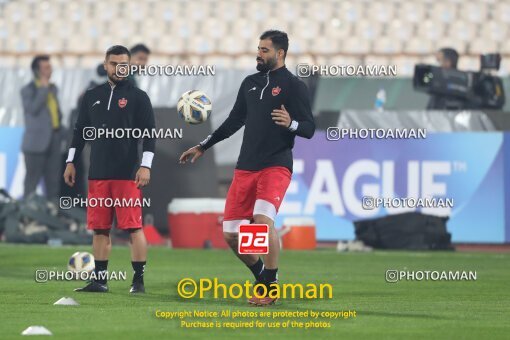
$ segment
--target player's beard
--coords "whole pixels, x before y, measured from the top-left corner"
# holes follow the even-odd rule
[[[256,59],[257,61],[261,61],[261,63],[257,63],[256,69],[259,71],[263,72],[267,72],[273,69],[277,64],[277,59],[275,55],[274,59],[269,59],[266,61],[265,61],[261,58],[257,57]]]
[[[116,76],[114,72],[113,74],[109,75],[108,78],[111,83],[116,84],[117,84],[127,79],[125,78],[121,78]]]

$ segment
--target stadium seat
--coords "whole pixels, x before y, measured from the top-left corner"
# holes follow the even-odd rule
[[[122,3],[120,11],[123,12],[123,16],[127,19],[128,22],[132,22],[137,23],[141,22],[145,23],[148,16],[149,8],[148,10],[149,3],[144,1],[137,2],[129,1],[126,3]]]
[[[331,19],[334,12],[333,4],[327,1],[325,2],[314,1],[308,3],[303,11],[309,16],[307,17],[311,19],[318,23],[322,23],[327,21],[327,20]]]
[[[286,30],[289,28],[288,23],[284,22],[280,19],[276,17],[272,17],[260,22],[259,20],[257,28],[258,27],[256,36],[260,35],[260,33],[265,31],[269,29]],[[253,36],[249,38],[251,39],[255,38]]]
[[[186,52],[190,52],[190,53],[203,55],[212,53],[216,45],[216,41],[204,35],[198,35],[192,37],[187,40],[186,48]]]
[[[219,39],[225,36],[227,32],[227,24],[225,21],[215,17],[210,17],[202,21],[201,26],[201,34],[206,37],[209,37],[213,39]]]
[[[468,42],[475,38],[478,26],[474,23],[461,20],[453,22],[449,25],[449,29],[448,31],[450,35],[456,39],[464,42]]]
[[[157,41],[158,43],[154,45],[153,50],[156,51],[154,52],[175,54],[182,53],[184,48],[184,43],[183,39],[174,39],[176,38],[170,35],[162,35]]]
[[[365,13],[365,18],[368,18],[369,20],[381,23],[386,23],[390,22],[393,18],[394,12],[394,3],[387,1],[379,1],[381,2],[370,3],[371,6],[365,5],[366,8]]]
[[[104,54],[107,49],[112,46],[116,44],[121,44],[125,43],[125,40],[121,40],[120,38],[112,37],[108,35],[103,35],[98,38],[95,42],[95,50],[102,54]]]
[[[311,41],[311,45],[312,49],[310,50],[314,53],[325,54],[331,54],[335,53],[338,49],[339,41],[322,36],[318,36],[318,37],[312,40]]]
[[[181,1],[182,9],[182,13],[185,13],[185,17],[184,15],[183,18],[190,18],[187,20],[189,26],[194,23],[199,22],[206,19],[209,13],[207,9],[211,6],[204,6],[203,3],[195,1]]]
[[[405,21],[405,22],[418,24],[425,20],[426,12],[425,8],[425,4],[421,2],[406,2],[402,3],[397,3],[395,11],[397,17]]]
[[[65,51],[67,52],[78,53],[85,53],[91,51],[93,48],[93,41],[91,38],[83,36],[83,37],[78,38],[72,37],[71,38],[67,40],[67,44],[65,46]]]
[[[289,45],[289,53],[294,54],[309,53],[314,52],[312,44],[307,41],[300,39],[293,39],[292,44]]]
[[[376,53],[395,54],[401,53],[402,49],[402,45],[401,41],[397,40],[392,37],[382,37],[378,39],[377,39],[373,42],[372,51]]]
[[[369,52],[371,47],[370,45],[370,41],[353,36],[353,37],[346,38],[339,46],[339,50],[342,52],[347,53],[355,53],[364,54]]]
[[[382,29],[381,25],[371,20],[361,20],[357,22],[354,28],[354,33],[358,38],[372,41],[378,39],[380,36]]]
[[[239,19],[234,21],[232,24],[231,32],[236,32],[237,36],[241,39],[249,39],[254,37],[258,32],[259,34],[257,27],[257,23],[248,19],[240,18]]]
[[[224,38],[219,40],[219,50],[224,53],[235,54],[244,53],[250,51],[253,53],[251,57],[253,62],[254,56],[257,50],[255,42],[249,44],[250,49],[247,48],[247,40],[238,38],[233,36],[227,36]]]
[[[194,24],[188,20],[178,19],[171,21],[170,33],[174,38],[175,39],[185,39],[189,38],[195,34],[196,32],[196,24]]]
[[[492,13],[492,17],[498,21],[502,22],[504,24],[509,24],[510,22],[510,3],[506,2],[505,0],[494,5]]]
[[[510,44],[507,42],[503,42],[500,44],[499,51],[501,53],[506,54],[510,54]],[[505,62],[505,60],[504,58],[502,62],[503,64],[505,63],[510,64],[510,60],[509,60]]]
[[[414,23],[405,22],[397,19],[388,23],[387,28],[386,34],[388,38],[404,42],[408,41],[414,34]]]
[[[30,21],[30,15],[29,17],[30,10],[30,6],[28,3],[20,2],[11,2],[5,6],[4,12],[3,14],[4,18],[10,18],[8,19],[14,23]]]
[[[278,15],[276,16],[281,17],[287,22],[292,22],[303,16],[303,9],[299,2],[297,3],[290,3],[286,1],[279,1],[274,3],[273,11],[273,15]]]
[[[319,35],[320,30],[320,26],[318,22],[311,19],[306,19],[302,18],[304,19],[297,20],[292,23],[292,29],[298,37],[307,40],[312,40],[316,39]]]
[[[483,24],[487,23],[488,19],[488,13],[487,8],[488,8],[487,4],[480,2],[472,1],[474,2],[467,2],[463,4],[460,8],[460,17],[472,24],[478,23]]]
[[[32,45],[30,41],[24,38],[15,35],[13,36],[8,36],[5,42],[6,49],[7,51],[18,52],[20,53],[32,51]]]
[[[446,23],[450,23],[454,21],[457,17],[457,7],[455,3],[451,2],[432,2],[429,7],[429,18],[437,17],[440,22]]]
[[[291,0],[269,1],[265,6],[252,1],[212,0],[182,1],[150,0],[139,2],[132,0],[113,0],[109,2],[90,0],[0,1],[0,46],[4,52],[22,53],[42,51],[102,54],[107,47],[113,44],[124,43],[128,45],[144,41],[155,52],[170,54],[195,53],[202,59],[207,58],[206,54],[219,52],[233,55],[219,58],[222,62],[240,54],[247,54],[251,59],[256,52],[257,37],[261,32],[271,28],[287,30],[290,38],[290,53],[295,54],[312,54],[325,60],[339,53],[356,54],[405,53],[429,54],[444,46],[452,46],[462,53],[480,53],[484,51],[508,51],[507,43],[510,32],[510,2],[501,0],[476,0],[465,2],[450,0],[442,2],[420,1],[405,2],[390,0],[379,0],[375,2],[330,0],[312,1],[297,1]],[[51,35],[51,41],[43,38]]]
[[[153,11],[154,15],[153,19],[162,20],[166,22],[170,22],[179,18],[180,10],[177,2],[171,1],[156,1],[153,6]]]
[[[443,22],[436,19],[437,20],[426,20],[419,25],[417,27],[416,35],[424,40],[428,40],[432,42],[436,42],[438,40],[444,35],[445,31],[445,26]]]
[[[139,33],[143,38],[139,41],[153,41],[159,39],[163,35],[164,35],[167,27],[166,23],[162,20],[158,19],[159,20],[150,20],[143,23],[140,27]],[[152,43],[151,46],[155,46]]]
[[[498,46],[497,42],[480,38],[482,39],[475,39],[469,43],[469,52],[472,54],[478,54],[493,53],[498,52]]]
[[[509,29],[507,24],[502,24],[501,22],[492,21],[482,24],[480,32],[479,37],[483,39],[496,41],[497,42],[508,42],[508,37]]]
[[[262,5],[258,2],[254,1],[249,1],[251,2],[246,2],[242,8],[243,10],[243,17],[248,18],[255,21],[260,23],[264,23],[272,17],[270,12],[270,6],[266,6]],[[267,26],[270,27],[272,26]]]
[[[239,2],[233,2],[226,0],[219,0],[213,8],[213,12],[217,17],[221,17],[222,20],[228,23],[232,23],[241,17],[241,8],[242,4]]]
[[[404,44],[404,49],[403,47],[404,52],[411,53],[419,53],[423,54],[427,53],[431,53],[438,48],[433,46],[430,40],[425,40],[421,37],[415,37],[410,39]]]
[[[352,23],[345,21],[341,21],[335,18],[324,24],[324,35],[331,39],[335,39],[340,40],[345,38],[351,36],[352,32]]]
[[[344,20],[349,22],[356,23],[360,20],[364,18],[364,6],[362,2],[341,2],[340,7],[337,13],[340,20]]]

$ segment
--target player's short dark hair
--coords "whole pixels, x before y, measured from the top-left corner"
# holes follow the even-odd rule
[[[149,48],[144,44],[140,43],[141,44],[137,44],[132,47],[131,47],[130,51],[132,55],[138,53],[138,52],[142,52],[148,54],[152,53],[151,52]]]
[[[107,49],[106,54],[106,58],[107,60],[110,55],[124,55],[124,54],[128,55],[129,58],[131,58],[131,54],[129,50],[125,47],[121,45],[115,45]]]
[[[277,30],[267,30],[260,36],[260,40],[269,39],[271,40],[276,50],[283,49],[284,51],[284,58],[285,58],[288,50],[289,42],[287,33]]]
[[[45,54],[40,54],[42,55],[36,55],[33,59],[31,63],[31,69],[34,76],[37,76],[38,70],[39,72],[40,62],[43,61],[48,61],[50,60],[50,56]]]
[[[459,56],[458,52],[455,49],[447,47],[446,48],[442,48],[438,51],[441,52],[443,54],[444,58],[445,58],[450,61],[452,68],[456,69],[459,57]]]

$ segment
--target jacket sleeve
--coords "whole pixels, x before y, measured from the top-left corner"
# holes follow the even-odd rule
[[[313,137],[315,130],[315,125],[313,115],[311,110],[310,97],[306,85],[301,81],[298,80],[293,82],[292,96],[290,97],[289,104],[287,108],[292,120],[289,130],[301,137],[307,138],[309,139]]]
[[[47,103],[47,99],[49,91],[49,87],[35,87],[30,84],[21,89],[21,93],[22,103],[25,114],[30,115],[39,115],[41,111]]]
[[[215,144],[229,137],[239,130],[245,123],[246,115],[247,114],[246,101],[244,95],[244,87],[245,81],[243,81],[241,85],[234,105],[227,119],[210,135],[203,141],[200,144],[205,151]]]
[[[138,128],[144,131],[151,131],[155,129],[155,120],[153,108],[149,97],[145,92],[141,92],[141,96],[139,104],[138,117]],[[143,138],[143,143],[142,147],[143,151],[141,166],[148,168],[151,168],[155,150],[156,140],[153,138],[148,138]]]
[[[85,140],[83,137],[83,132],[85,127],[91,127],[90,118],[88,110],[88,92],[86,92],[81,101],[79,109],[78,117],[73,130],[73,136],[66,163],[75,163],[79,158],[85,144]]]

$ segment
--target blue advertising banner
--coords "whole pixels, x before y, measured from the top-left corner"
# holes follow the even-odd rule
[[[503,175],[504,177],[505,207],[505,211],[506,233],[505,231],[506,237],[506,243],[510,243],[510,133],[504,133],[504,171]]]
[[[22,196],[23,192],[23,182],[25,175],[25,168],[21,151],[21,144],[24,128],[0,127],[0,188],[5,188],[13,196],[17,198]]]
[[[293,179],[281,208],[277,222],[280,226],[283,218],[293,216],[309,216],[315,218],[318,240],[354,239],[353,221],[412,211],[441,216],[449,216],[448,229],[454,242],[486,242],[505,243],[505,198],[503,133],[429,133],[425,139],[343,139],[334,141],[326,140],[326,132],[320,131],[310,140],[298,138],[294,150],[295,161]],[[453,201],[453,206],[425,207],[377,207],[367,210],[362,201],[364,196],[391,198],[430,198]]]

